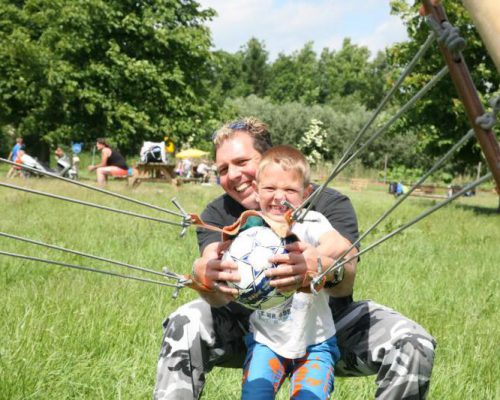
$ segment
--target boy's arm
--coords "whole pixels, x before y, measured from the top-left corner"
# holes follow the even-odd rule
[[[272,262],[279,263],[279,267],[267,270],[266,276],[275,278],[271,281],[271,286],[276,287],[285,292],[296,290],[298,282],[303,282],[306,273],[311,272],[316,273],[318,270],[318,258],[320,257],[324,271],[334,263],[351,245],[350,241],[343,237],[342,235],[332,228],[332,229],[320,236],[317,247],[303,241],[294,242],[286,246],[289,254],[276,255],[271,258]],[[344,273],[343,280],[332,288],[325,289],[330,296],[337,297],[342,297],[352,295],[356,269],[357,258],[344,265]],[[333,271],[327,275],[328,281],[332,282],[333,278]],[[347,257],[356,254],[357,250],[353,248]]]

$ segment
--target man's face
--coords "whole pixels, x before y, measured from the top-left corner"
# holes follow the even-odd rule
[[[278,222],[285,222],[285,214],[289,208],[281,203],[285,200],[295,208],[301,205],[303,201],[310,193],[310,188],[304,188],[304,182],[302,177],[295,171],[289,170],[284,170],[279,164],[271,163],[260,172],[257,186],[257,199],[259,202],[262,213],[269,218]]]
[[[255,191],[252,184],[255,179],[256,171],[262,155],[253,147],[253,140],[246,132],[236,132],[232,137],[224,141],[218,148],[216,152],[216,164],[220,177],[220,184],[228,195],[248,209],[258,209],[258,204],[255,198]]]

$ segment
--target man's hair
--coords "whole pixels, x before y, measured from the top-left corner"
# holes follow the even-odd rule
[[[298,175],[303,181],[304,189],[310,184],[310,167],[304,155],[298,150],[291,146],[285,145],[280,145],[271,148],[264,153],[258,167],[257,176],[257,181],[259,180],[259,176],[264,170],[267,167],[271,164],[277,164],[286,171],[292,171],[298,174]]]
[[[105,138],[97,138],[96,142],[100,144],[104,145],[104,146],[109,148],[110,146]]]
[[[229,139],[234,136],[238,132],[246,132],[253,140],[253,148],[262,154],[270,148],[272,147],[271,137],[268,131],[268,126],[263,122],[257,118],[253,117],[247,117],[245,118],[229,122],[224,125],[214,133],[212,138],[216,150],[219,148],[225,140]]]

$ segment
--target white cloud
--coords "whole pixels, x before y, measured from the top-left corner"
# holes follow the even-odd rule
[[[232,52],[236,51],[253,37],[265,42],[266,47],[273,59],[281,52],[289,54],[302,48],[306,42],[313,41],[317,52],[325,47],[335,49],[341,46],[344,37],[349,36],[356,43],[366,45],[374,52],[394,42],[394,37],[402,37],[398,27],[397,19],[389,17],[389,8],[386,3],[382,8],[379,0],[352,0],[347,2],[342,0],[200,0],[203,7],[211,7],[219,13],[209,24],[216,48]],[[367,20],[371,22],[372,32],[368,31]],[[383,21],[379,21],[380,14],[383,14]]]
[[[359,38],[356,42],[361,45],[367,46],[371,51],[373,56],[378,51],[383,49],[395,43],[407,40],[408,38],[406,30],[400,19],[390,15],[384,22],[377,26],[372,34]]]

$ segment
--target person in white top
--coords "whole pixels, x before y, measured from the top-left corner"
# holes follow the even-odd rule
[[[290,397],[296,399],[312,398],[317,399],[328,399],[333,390],[334,376],[334,366],[340,355],[335,336],[335,328],[331,312],[328,305],[328,294],[323,289],[317,294],[296,292],[284,303],[271,309],[254,311],[250,317],[250,333],[244,338],[248,349],[244,366],[242,399],[273,399],[286,377],[290,377]],[[309,165],[301,152],[289,146],[277,146],[264,153],[257,172],[255,188],[263,217],[272,224],[286,224],[286,213],[289,209],[282,201],[286,201],[294,207],[298,207],[311,192]],[[328,250],[341,236],[321,213],[309,211],[303,223],[294,222],[290,230],[302,241],[314,247],[328,259]]]

